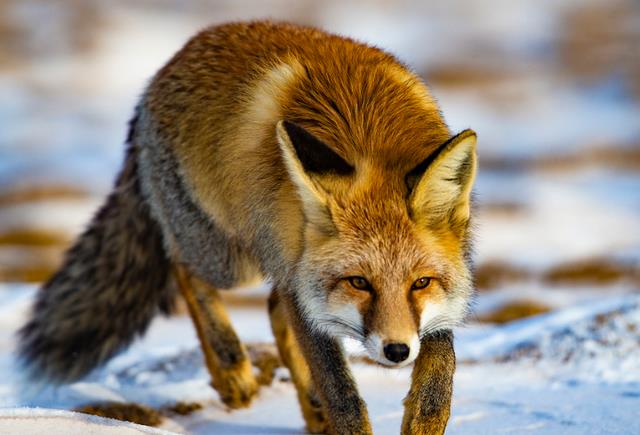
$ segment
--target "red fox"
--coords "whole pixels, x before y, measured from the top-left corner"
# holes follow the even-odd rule
[[[370,434],[372,425],[347,363],[340,339],[347,336],[362,342],[372,360],[392,368],[414,363],[411,388],[404,402],[403,434],[443,434],[449,417],[455,359],[451,328],[464,319],[473,289],[471,257],[471,194],[477,166],[475,133],[467,130],[452,136],[425,84],[394,57],[378,49],[312,28],[268,22],[222,24],[199,33],[156,74],[142,97],[130,124],[125,161],[112,193],[68,253],[61,269],[39,290],[30,321],[20,330],[19,353],[32,377],[58,383],[77,380],[130,344],[146,328],[157,310],[168,312],[179,290],[185,298],[199,336],[213,385],[229,408],[247,407],[259,389],[245,348],[236,335],[217,293],[265,277],[273,284],[268,310],[280,356],[291,373],[308,431],[341,434]]]

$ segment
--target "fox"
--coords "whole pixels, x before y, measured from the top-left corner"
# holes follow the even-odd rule
[[[269,282],[268,313],[279,356],[290,372],[307,430],[312,433],[372,434],[368,412],[350,370],[343,341],[346,336],[361,343],[372,362],[391,368],[413,365],[401,426],[402,434],[443,434],[449,421],[455,364],[452,328],[464,322],[473,295],[472,232],[473,185],[477,169],[476,134],[470,129],[452,135],[429,88],[409,67],[381,49],[315,28],[269,20],[212,25],[191,38],[149,82],[130,121],[123,166],[107,199],[67,253],[60,269],[38,290],[29,319],[19,332],[18,355],[31,379],[60,384],[79,380],[142,336],[156,313],[170,313],[175,300],[182,294],[198,336],[212,385],[229,409],[247,407],[260,391],[247,350],[234,331],[219,292],[263,280]]]

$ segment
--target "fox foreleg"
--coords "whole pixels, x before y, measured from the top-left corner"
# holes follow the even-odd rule
[[[293,296],[286,295],[288,313],[296,339],[307,363],[319,397],[327,418],[326,433],[340,435],[344,434],[365,435],[371,435],[372,431],[365,403],[358,393],[355,381],[349,368],[341,344],[338,340],[319,331],[305,318],[300,309],[293,300]]]
[[[404,401],[405,408],[401,433],[405,435],[439,435],[444,433],[449,418],[453,383],[453,375],[455,371],[455,355],[453,345],[453,332],[447,330],[422,338],[421,349],[415,363],[412,375],[412,383],[410,391]]]
[[[296,388],[299,402],[308,432],[313,433],[325,433],[327,424],[326,414],[318,398],[316,389],[310,371],[291,326],[286,309],[277,289],[274,287],[269,298],[269,311],[272,329],[281,359],[290,372],[291,378]]]
[[[250,359],[243,345],[235,333],[217,290],[192,276],[181,266],[176,266],[175,271],[176,280],[185,299],[202,347],[206,364],[212,378],[211,385],[219,394],[222,401],[231,408],[240,408],[248,406],[258,391],[259,385],[254,375]]]

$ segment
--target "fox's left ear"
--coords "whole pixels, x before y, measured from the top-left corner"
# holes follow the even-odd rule
[[[276,135],[283,154],[284,161],[292,181],[296,187],[303,204],[305,215],[309,221],[324,233],[333,233],[334,228],[329,209],[330,196],[320,183],[319,178],[335,175],[348,175],[354,173],[354,168],[350,165],[328,146],[302,127],[289,121],[279,121],[276,126]]]
[[[431,227],[440,225],[445,222],[449,225],[454,226],[467,223],[470,217],[471,193],[477,169],[476,140],[476,134],[471,130],[464,130],[443,144],[430,156],[406,175],[406,182],[410,191],[409,204],[413,219],[420,224],[424,224]]]

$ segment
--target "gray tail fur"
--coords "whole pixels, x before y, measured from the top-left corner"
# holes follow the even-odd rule
[[[130,143],[124,166],[116,181],[115,187],[86,230],[67,253],[62,268],[38,291],[31,318],[19,332],[19,356],[32,379],[57,383],[65,383],[79,379],[129,345],[136,336],[144,333],[158,309],[168,314],[176,297],[169,279],[170,263],[164,248],[160,226],[152,217],[148,205],[143,198],[138,176],[136,150]],[[131,122],[130,141],[136,120]]]

